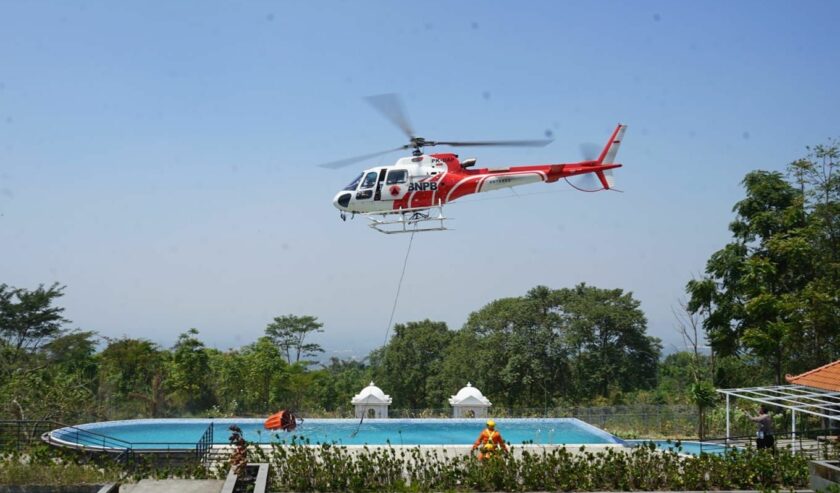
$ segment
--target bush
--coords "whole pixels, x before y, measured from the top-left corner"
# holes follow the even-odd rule
[[[432,449],[383,447],[352,450],[344,446],[328,445],[313,446],[294,442],[290,445],[275,444],[269,458],[273,467],[273,489],[279,491],[548,491],[704,490],[725,489],[792,489],[807,486],[807,459],[783,449],[775,453],[751,449],[739,450],[733,449],[722,455],[685,456],[673,451],[663,452],[650,443],[630,450],[610,448],[600,452],[589,452],[583,446],[577,454],[563,448],[533,451],[527,449],[482,461],[466,456],[447,457]]]

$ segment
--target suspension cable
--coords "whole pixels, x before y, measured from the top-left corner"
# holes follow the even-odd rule
[[[386,330],[385,339],[383,345],[387,345],[389,333],[396,309],[407,264],[407,263],[411,249],[416,228],[416,223],[415,225],[415,230],[412,230],[402,269],[392,309]]]

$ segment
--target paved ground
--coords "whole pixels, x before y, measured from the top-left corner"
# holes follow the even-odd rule
[[[120,493],[219,493],[225,481],[219,480],[151,480],[144,479],[137,483],[133,484],[122,485],[120,489]]]

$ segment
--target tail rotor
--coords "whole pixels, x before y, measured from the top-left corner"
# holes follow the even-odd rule
[[[584,167],[600,167],[606,165],[616,165],[614,161],[627,126],[619,124],[604,148],[600,149],[597,144],[585,143],[580,145],[580,151],[583,159],[582,163]],[[595,192],[605,190],[620,191],[613,188],[614,184],[613,168],[585,172],[565,179],[576,190],[587,192]]]

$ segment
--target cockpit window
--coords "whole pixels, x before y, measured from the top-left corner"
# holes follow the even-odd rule
[[[386,183],[388,185],[398,184],[406,182],[407,170],[390,170],[387,176]]]
[[[376,172],[369,172],[365,177],[363,182],[360,188],[372,188],[376,184],[378,173]]]
[[[363,176],[363,172],[362,174],[358,175],[349,185],[344,188],[344,190],[351,191],[355,191],[357,187]]]

